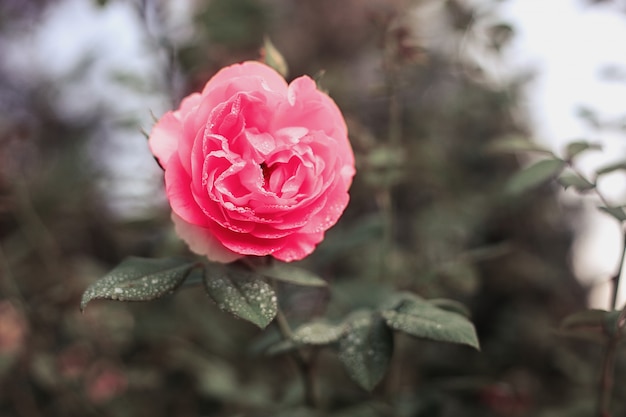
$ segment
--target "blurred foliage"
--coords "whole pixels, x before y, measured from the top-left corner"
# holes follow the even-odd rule
[[[3,69],[0,87],[0,414],[14,416],[364,416],[439,417],[458,416],[588,416],[593,411],[601,347],[556,335],[560,319],[585,307],[585,292],[571,273],[569,255],[576,213],[564,213],[551,186],[538,184],[532,192],[514,196],[505,192],[506,183],[520,167],[514,156],[491,151],[500,141],[527,135],[527,127],[514,116],[524,82],[493,83],[460,48],[468,42],[486,42],[466,35],[484,17],[462,1],[450,1],[436,14],[411,2],[377,0],[309,1],[214,0],[197,2],[192,36],[174,49],[169,42],[159,43],[174,60],[163,71],[166,77],[181,76],[184,92],[197,90],[215,70],[234,61],[258,58],[264,35],[268,35],[287,60],[291,76],[325,74],[319,82],[339,104],[347,118],[358,167],[348,210],[312,256],[299,264],[329,281],[330,287],[302,287],[283,282],[276,285],[281,306],[294,327],[316,317],[339,319],[358,309],[376,308],[394,290],[409,290],[430,299],[447,298],[467,304],[483,350],[414,339],[401,333],[394,334],[390,370],[371,395],[352,382],[335,354],[324,348],[315,350],[317,391],[323,413],[302,407],[303,387],[293,362],[286,355],[261,355],[279,336],[274,324],[264,331],[221,312],[199,288],[186,287],[173,296],[149,303],[93,303],[82,316],[79,309],[82,291],[127,256],[189,256],[184,246],[173,235],[166,205],[144,211],[143,216],[130,220],[112,211],[106,188],[96,185],[102,174],[93,158],[116,158],[116,154],[93,155],[94,142],[112,139],[101,128],[105,108],[79,120],[68,120],[51,104],[55,93],[73,83],[54,85],[30,83]],[[56,2],[1,2],[14,19],[35,22],[39,14]],[[498,56],[516,32],[506,21],[491,27],[485,50]],[[424,20],[437,21],[452,48],[430,42],[419,24]],[[615,416],[624,412],[625,387],[618,384],[614,396]],[[146,0],[130,3],[141,10],[163,4]],[[103,11],[124,0],[97,2]],[[617,372],[626,372],[624,356],[618,355]],[[361,375],[364,386],[380,376],[375,375]],[[8,29],[2,20],[0,38]]]

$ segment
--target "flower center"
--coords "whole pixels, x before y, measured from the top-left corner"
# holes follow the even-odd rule
[[[268,188],[271,175],[275,168],[270,167],[265,163],[267,162],[261,162],[260,166],[262,170],[264,181],[264,185],[267,190]]]

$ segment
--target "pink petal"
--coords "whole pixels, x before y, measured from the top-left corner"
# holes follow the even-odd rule
[[[172,154],[176,152],[182,133],[182,124],[174,115],[174,113],[170,111],[163,115],[162,117],[152,129],[149,139],[149,146],[152,153],[158,160],[160,165],[165,169]]]
[[[167,168],[165,172],[166,193],[173,211],[184,220],[190,223],[200,226],[206,226],[207,222],[206,216],[196,202],[192,190],[190,175],[184,169],[176,153],[170,160]]]
[[[335,224],[341,216],[346,208],[349,201],[349,195],[347,191],[348,187],[340,181],[338,181],[339,183],[335,185],[333,189],[327,190],[326,194],[327,200],[325,206],[314,214],[300,231],[306,233],[318,233],[327,230]]]
[[[224,263],[229,263],[243,256],[231,251],[225,247],[216,239],[208,228],[203,228],[187,222],[173,212],[172,217],[175,227],[176,232],[187,244],[192,252],[205,256],[212,261]]]
[[[240,77],[250,77],[262,79],[262,86],[267,90],[285,94],[288,86],[283,77],[277,72],[268,66],[256,61],[248,61],[243,63],[231,65],[222,69],[213,76],[207,83],[202,93],[203,95],[208,93],[221,84],[229,84],[233,82],[233,79]]]
[[[239,233],[217,226],[212,228],[214,236],[226,247],[234,252],[244,255],[263,256],[270,255],[279,250],[283,247],[287,238],[269,239],[256,237],[248,233]]]
[[[314,131],[322,131],[330,137],[334,138],[336,142],[333,147],[333,151],[344,161],[344,166],[340,172],[349,185],[355,173],[354,166],[354,155],[347,136],[347,128],[341,112],[334,101],[326,94],[316,89],[314,81],[306,76],[295,79],[289,86],[289,100],[283,103],[277,111],[273,126],[278,131],[291,126],[296,126]]]
[[[153,128],[149,138],[149,145],[152,152],[158,160],[161,166],[165,169],[168,161],[173,153],[177,150],[179,143],[183,138],[183,125],[182,121],[199,103],[202,97],[197,93],[193,93],[182,100],[178,110],[165,113]]]
[[[283,247],[272,254],[272,256],[279,260],[286,262],[290,262],[300,260],[312,253],[315,248],[324,238],[324,232],[307,234],[298,233],[294,234],[287,238],[285,238],[287,241]]]

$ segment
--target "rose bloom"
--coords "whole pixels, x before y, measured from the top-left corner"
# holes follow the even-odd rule
[[[172,216],[178,235],[187,242],[191,250],[214,261],[229,262],[245,255],[270,255],[282,261],[299,260],[310,254],[323,239],[325,231],[337,222],[349,200],[348,190],[355,172],[353,152],[348,140],[346,124],[340,111],[331,98],[317,89],[315,82],[307,76],[299,77],[289,84],[274,70],[259,62],[246,62],[224,68],[209,80],[201,93],[194,93],[185,98],[177,110],[168,112],[154,126],[149,139],[150,148],[165,171],[166,193],[173,212]]]

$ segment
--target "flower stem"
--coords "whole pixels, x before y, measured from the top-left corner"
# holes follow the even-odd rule
[[[626,227],[623,222],[621,225],[623,229],[622,247],[621,256],[619,262],[617,271],[615,275],[611,279],[613,286],[612,291],[611,306],[613,310],[617,309],[617,303],[619,291],[619,287],[621,276],[623,272],[623,266],[626,259]]]
[[[616,328],[609,341],[605,350],[602,368],[602,372],[599,383],[598,404],[598,417],[611,417],[610,410],[610,405],[614,382],[615,363],[618,345],[620,340],[623,322],[626,315],[626,308],[620,314],[616,322]],[[622,274],[624,262],[626,258],[626,232],[625,230],[622,245],[622,249],[617,272],[612,278],[613,287],[612,291],[611,310],[617,310],[617,299],[619,291],[620,278]],[[623,222],[621,227],[624,228]]]
[[[610,405],[614,383],[615,362],[624,320],[626,317],[626,309],[623,309],[618,318],[616,324],[616,328],[612,333],[605,349],[602,368],[598,390],[598,417],[611,417],[610,409]],[[611,278],[612,288],[611,290],[609,310],[614,311],[618,309],[618,299],[620,282],[626,257],[626,222],[622,221],[619,224],[622,230],[622,249],[616,273]],[[602,203],[609,208],[611,205],[607,198],[596,186],[593,190]],[[583,174],[571,161],[567,161],[569,167],[581,178],[586,178]],[[592,183],[597,183],[597,177]]]
[[[388,109],[387,144],[394,149],[402,145],[403,130],[402,117],[403,110],[398,85],[398,79],[396,57],[396,39],[392,34],[389,21],[383,36],[384,41],[382,53],[382,68],[389,102]],[[381,243],[380,277],[389,276],[392,268],[392,260],[395,230],[395,214],[393,192],[393,184],[385,183],[376,196],[377,203],[380,210],[383,223],[383,235]]]
[[[318,408],[318,397],[317,388],[315,380],[314,365],[313,357],[309,358],[306,358],[301,349],[297,349],[292,355],[292,358],[299,372],[303,382],[304,388],[304,396],[305,404],[311,408]],[[291,340],[293,336],[293,332],[284,314],[280,308],[277,309],[276,322],[284,339]]]
[[[615,364],[618,346],[621,338],[621,333],[626,315],[626,310],[622,310],[616,320],[614,329],[609,329],[610,338],[607,344],[605,351],[602,368],[602,372],[599,383],[598,404],[598,417],[611,417],[610,408],[611,397],[614,384],[614,378]]]
[[[619,337],[616,335],[611,338],[606,348],[602,368],[602,373],[599,384],[598,405],[598,417],[611,417],[610,410],[610,404],[613,386],[614,384],[614,374],[615,362]]]
[[[616,310],[617,308],[617,303],[619,292],[619,286],[621,277],[623,270],[623,265],[626,258],[626,222],[621,221],[620,224],[623,234],[623,238],[621,255],[616,274],[611,278],[612,284],[612,288],[609,309]],[[600,191],[596,185],[593,189],[593,191],[602,203],[607,207],[612,206],[604,194]],[[566,161],[568,165],[573,172],[580,177],[586,179],[586,176],[575,166],[571,160],[570,161]],[[591,182],[595,184],[597,183],[597,177]]]

